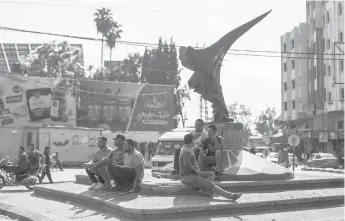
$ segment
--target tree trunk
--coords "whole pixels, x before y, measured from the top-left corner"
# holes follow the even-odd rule
[[[102,34],[102,42],[101,55],[101,62],[102,68],[104,64],[103,63],[103,51],[104,41],[104,37]],[[102,70],[103,72],[103,67]]]

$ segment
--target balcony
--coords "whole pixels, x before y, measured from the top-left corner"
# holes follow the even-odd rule
[[[295,78],[295,68],[291,70],[291,80],[294,80]]]
[[[296,95],[295,97],[296,92],[295,91],[297,90],[293,89],[291,94],[292,98],[292,100],[295,100]]]

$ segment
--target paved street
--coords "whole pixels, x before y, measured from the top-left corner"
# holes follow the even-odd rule
[[[74,203],[54,201],[40,197],[40,198],[33,196],[31,192],[20,192],[12,193],[6,192],[8,193],[1,193],[0,198],[0,202],[18,206],[49,217],[54,220],[62,220],[66,221],[71,220],[100,221],[98,220],[115,221],[127,221],[130,219],[118,218],[114,217],[114,215],[96,211],[86,206]],[[259,214],[261,213],[235,215],[231,216],[213,217],[194,218],[182,219],[186,221],[233,221],[273,221],[271,220],[280,221],[339,221],[344,219],[344,212],[343,207],[337,207],[335,208],[331,208],[297,211],[272,211],[269,213]]]
[[[10,220],[14,220],[6,216],[1,215],[1,212],[0,215],[0,221]]]
[[[114,215],[96,211],[86,206],[69,202],[61,202],[34,196],[32,192],[27,190],[23,187],[4,187],[0,192],[0,202],[3,203],[17,206],[49,217],[55,220],[84,220],[88,221],[95,220],[99,220],[116,221],[121,220],[125,221],[128,219],[121,219],[114,217]],[[271,211],[270,213],[258,214],[246,214],[218,217],[208,217],[193,219],[191,218],[182,220],[191,221],[195,220],[216,221],[221,221],[226,220],[235,221],[239,220],[272,221],[292,221],[301,220],[310,221],[327,220],[331,221],[343,220],[344,216],[343,207],[338,207],[334,208],[328,208],[303,211]],[[84,169],[65,169],[65,171],[53,171],[52,175],[54,182],[62,182],[75,181],[75,174],[84,174]],[[324,173],[311,171],[301,171],[299,167],[296,171],[296,176],[311,177],[323,177],[321,176],[335,177],[344,176],[339,174]],[[149,169],[145,170],[146,179],[156,179],[151,177],[150,176],[150,170]],[[0,217],[0,220],[5,218]]]

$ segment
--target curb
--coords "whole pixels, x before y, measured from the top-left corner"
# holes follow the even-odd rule
[[[17,207],[12,205],[0,203],[0,214],[3,215],[10,217],[12,219],[17,219],[21,221],[56,221],[46,216],[27,210],[26,209]]]
[[[284,189],[286,190],[291,189],[306,189],[313,188],[336,187],[344,187],[344,178],[329,178],[327,179],[320,179],[298,180],[291,180],[269,181],[265,181],[251,182],[247,181],[235,183],[228,182],[226,183],[220,183],[216,182],[216,184],[225,189],[233,192],[240,191],[247,191],[251,192],[275,190]],[[175,195],[194,194],[195,190],[180,183],[175,181],[171,183],[152,183],[143,181],[140,185],[140,192],[143,194],[148,194],[159,195],[163,194],[168,195]],[[91,185],[91,182],[87,176],[83,175],[76,175],[76,183],[84,185]]]
[[[345,171],[341,170],[324,169],[320,168],[308,168],[310,167],[303,168],[302,166],[301,170],[306,171],[310,171],[325,172],[332,173],[341,174],[345,174]]]
[[[226,214],[257,211],[268,211],[273,209],[288,208],[314,207],[314,206],[326,203],[329,205],[334,204],[341,204],[344,200],[344,195],[320,196],[312,198],[308,197],[298,198],[273,200],[253,202],[249,202],[229,204],[223,204],[203,206],[196,206],[185,208],[186,207],[181,207],[158,209],[146,209],[121,206],[121,205],[102,200],[88,196],[56,190],[48,189],[43,187],[35,186],[35,194],[44,196],[56,199],[59,198],[66,200],[77,202],[91,206],[96,209],[101,210],[125,217],[129,217],[138,220],[149,220],[176,217],[182,218],[193,215],[201,216],[204,214],[212,215],[213,214]]]

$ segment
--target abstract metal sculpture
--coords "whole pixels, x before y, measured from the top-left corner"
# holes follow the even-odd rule
[[[232,45],[236,40],[270,13],[272,11],[269,11],[264,14],[252,20],[233,30],[209,47],[204,49],[195,49],[191,47],[180,47],[179,54],[180,59],[183,66],[193,71],[194,72],[188,82],[189,87],[202,96],[206,100],[212,103],[214,122],[232,122],[233,120],[229,116],[223,95],[222,88],[220,82],[220,71],[223,59],[225,55]]]

